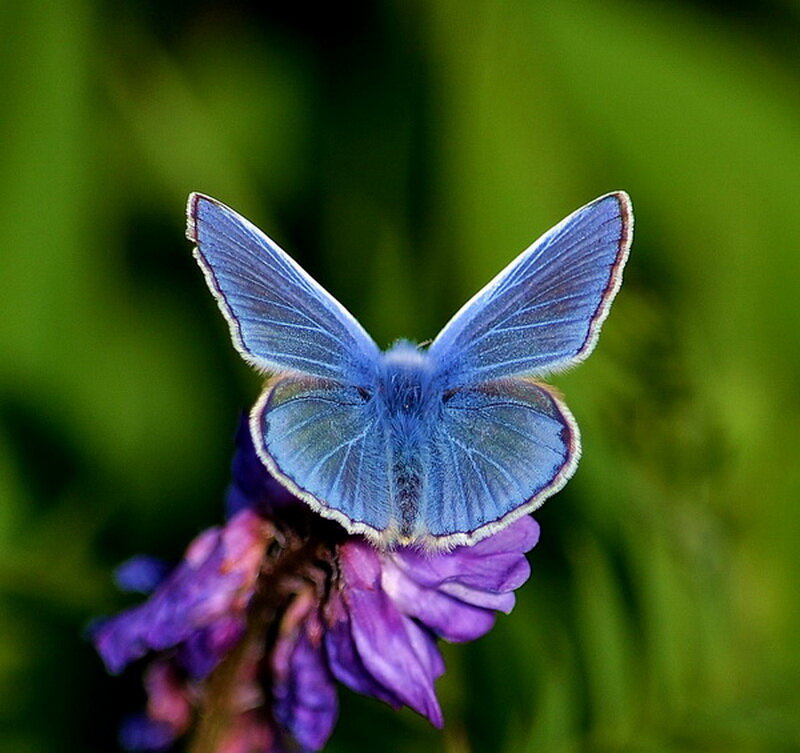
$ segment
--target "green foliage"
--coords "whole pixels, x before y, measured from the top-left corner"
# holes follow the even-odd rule
[[[316,17],[208,3],[31,2],[0,4],[0,222],[4,276],[0,344],[0,751],[111,750],[120,715],[139,704],[134,681],[108,679],[80,633],[91,616],[123,607],[110,582],[111,566],[139,550],[176,558],[192,534],[219,518],[237,414],[255,399],[259,382],[240,362],[183,240],[183,203],[190,190],[204,190],[237,208],[266,229],[347,305],[384,346],[399,335],[428,340],[461,303],[543,230],[584,202],[614,188],[631,192],[638,224],[625,283],[593,358],[558,380],[584,431],[584,457],[575,480],[537,515],[544,533],[516,611],[475,645],[448,647],[448,672],[440,686],[449,726],[440,734],[410,713],[396,713],[348,693],[330,751],[668,751],[783,752],[800,748],[799,504],[800,335],[798,182],[800,153],[796,3],[719,6],[612,0],[430,2],[351,5]]]

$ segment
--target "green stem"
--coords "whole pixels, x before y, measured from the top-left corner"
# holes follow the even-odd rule
[[[267,641],[271,625],[282,613],[293,594],[286,590],[286,579],[297,577],[318,554],[319,544],[313,542],[305,545],[285,547],[262,572],[257,588],[248,610],[247,628],[244,636],[234,649],[222,660],[206,681],[202,692],[203,700],[193,734],[187,747],[187,753],[218,753],[220,744],[242,710],[235,707],[232,701],[236,695],[243,675],[252,659],[253,654],[269,653],[270,646],[258,645]]]
[[[251,613],[245,635],[239,643],[221,662],[208,678],[204,690],[205,703],[199,715],[193,735],[187,748],[187,753],[217,753],[220,745],[241,710],[233,707],[232,701],[251,652],[258,649],[258,642],[264,641],[266,628],[274,616],[274,608],[263,607]]]

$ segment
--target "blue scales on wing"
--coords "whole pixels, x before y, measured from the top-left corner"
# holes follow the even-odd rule
[[[323,378],[357,383],[372,373],[379,348],[354,318],[275,243],[247,220],[223,204],[201,194],[194,193],[189,197],[187,237],[197,244],[195,255],[229,325],[234,343],[245,359],[265,372],[300,372]]]
[[[487,285],[454,316],[431,345],[429,353],[438,364],[446,384],[450,387],[520,375],[537,376],[568,367],[588,356],[595,344],[599,330],[621,281],[621,270],[627,256],[632,232],[632,216],[629,199],[625,193],[617,192],[603,196],[579,209],[542,236]]]
[[[432,438],[424,515],[427,533],[435,538],[444,537],[451,543],[471,543],[533,509],[562,486],[573,472],[579,456],[579,439],[576,425],[566,408],[547,387],[526,379],[517,378],[485,383],[456,391],[446,402]],[[466,532],[462,537],[452,532]]]
[[[290,376],[277,379],[264,393],[251,416],[251,428],[254,435],[261,437],[268,464],[294,491],[322,513],[345,524],[348,529],[374,533],[386,529],[390,525],[392,507],[386,435],[376,413],[376,403],[368,399],[360,389],[331,381],[302,376]]]

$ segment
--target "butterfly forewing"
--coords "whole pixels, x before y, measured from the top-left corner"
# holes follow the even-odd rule
[[[187,236],[197,244],[196,255],[219,305],[229,324],[235,345],[247,360],[263,370],[272,372],[295,371],[319,377],[357,383],[373,370],[380,351],[370,337],[350,314],[268,237],[237,213],[215,200],[200,194],[192,194],[189,199]]]
[[[458,312],[434,341],[429,352],[436,361],[448,388],[522,375],[534,376],[565,368],[585,358],[594,346],[601,325],[621,281],[621,270],[627,256],[632,232],[632,217],[627,194],[617,192],[602,197],[578,210],[545,234],[513,262]]]

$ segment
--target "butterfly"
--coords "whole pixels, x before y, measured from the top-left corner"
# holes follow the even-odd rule
[[[581,452],[577,423],[558,395],[539,378],[577,364],[590,354],[619,287],[632,239],[633,219],[629,196],[620,190],[603,196],[577,210],[539,238],[461,308],[426,349],[401,339],[384,353],[351,314],[265,234],[229,207],[201,193],[190,194],[187,210],[187,237],[196,244],[194,255],[229,326],[234,346],[246,361],[269,377],[250,415],[251,435],[260,458],[272,475],[319,514],[339,522],[348,532],[365,535],[378,546],[415,545],[433,551],[474,544],[533,510],[562,487],[574,473]]]

